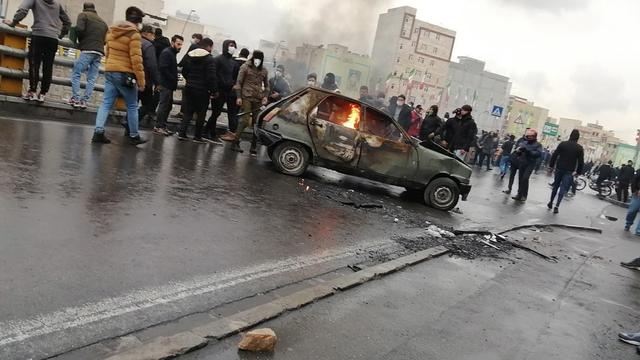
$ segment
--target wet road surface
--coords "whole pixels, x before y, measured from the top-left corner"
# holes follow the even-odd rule
[[[529,222],[548,222],[555,219],[544,207],[548,193],[546,176],[537,176],[527,205],[516,204],[499,192],[500,186],[495,173],[478,172],[469,202],[459,204],[463,214],[443,214],[406,199],[402,189],[313,168],[301,179],[279,175],[263,155],[257,159],[230,151],[225,147],[193,144],[147,134],[151,142],[138,148],[124,144],[119,130],[108,129],[113,145],[91,145],[92,127],[51,122],[0,119],[0,251],[2,302],[0,309],[0,355],[25,354],[40,358],[187,314],[342,266],[372,248],[391,246],[390,237],[420,226],[425,219],[458,227],[501,227]],[[609,205],[583,193],[565,205],[558,218],[565,222],[587,225],[591,223],[579,210],[587,208],[599,211]],[[384,205],[384,209],[356,209],[331,200],[352,190],[362,197]]]

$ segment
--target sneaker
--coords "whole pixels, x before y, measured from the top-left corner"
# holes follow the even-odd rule
[[[618,334],[619,340],[620,340],[629,344],[637,346],[640,346],[640,333],[620,333]]]
[[[87,109],[87,102],[85,100],[81,100],[79,103],[79,108],[85,110],[83,109]]]
[[[243,151],[241,147],[240,146],[238,141],[236,141],[232,143],[231,150],[236,152],[243,153]]]
[[[36,93],[33,91],[28,91],[27,93],[22,96],[22,99],[26,101],[28,101],[35,100],[37,97]]]
[[[557,207],[555,207],[553,211],[554,214],[558,214],[559,212],[559,208]]]
[[[624,229],[625,233],[626,232],[630,231],[630,226],[625,226]]]
[[[250,149],[250,155],[254,157],[257,157],[257,151],[256,147],[252,146]]]
[[[236,139],[236,137],[234,133],[228,132],[226,133],[219,138],[224,141],[229,141],[229,142],[237,140]]]
[[[105,135],[104,133],[94,133],[92,140],[92,143],[99,143],[106,144],[110,144],[111,142]]]
[[[204,144],[208,142],[206,141],[202,138],[194,138],[193,137],[192,142],[199,144]]]
[[[526,200],[526,198],[519,196],[516,196],[512,197],[513,200],[521,202],[525,202]]]
[[[139,135],[135,137],[131,137],[129,140],[130,144],[135,146],[143,144],[147,142],[147,140],[143,139],[139,136]]]
[[[166,136],[171,136],[175,134],[176,133],[165,128],[164,131]]]
[[[216,145],[223,145],[223,142],[216,136],[217,137],[209,138],[203,138],[203,140],[209,143]]]
[[[153,128],[153,133],[157,135],[166,136],[167,136],[165,129],[156,127]]]
[[[35,100],[40,103],[44,103],[45,102],[46,94],[43,94],[41,93],[36,96]]]
[[[620,265],[627,268],[640,271],[640,258],[637,258],[627,263],[621,262]]]
[[[181,141],[187,141],[190,139],[186,136],[188,135],[178,134],[177,139]]]
[[[553,207],[552,201],[551,203],[550,201],[547,205],[547,208],[551,210]]]
[[[512,193],[511,192],[511,189],[506,189],[508,190],[504,190],[503,193],[508,194]]]
[[[68,105],[73,106],[71,107],[75,108],[79,107],[79,101],[78,101],[73,97],[68,100]]]

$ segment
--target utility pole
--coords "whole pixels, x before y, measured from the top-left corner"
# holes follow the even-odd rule
[[[187,19],[185,21],[182,31],[181,35],[184,36],[184,33],[186,29],[186,27],[193,13],[194,15],[195,11],[195,10],[192,9],[189,13]]]

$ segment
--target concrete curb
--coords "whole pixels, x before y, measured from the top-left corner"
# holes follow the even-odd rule
[[[294,310],[341,291],[355,287],[384,275],[390,274],[415,264],[446,254],[450,251],[442,246],[437,246],[356,272],[292,294],[258,306],[186,331],[180,332],[170,336],[158,337],[142,343],[134,348],[109,356],[106,360],[156,360],[172,358],[200,348],[206,346],[210,340],[219,340],[231,336],[256,325],[274,318],[288,311]]]
[[[515,231],[526,228],[537,227],[555,227],[568,229],[575,230],[580,230],[601,233],[604,231],[599,228],[584,226],[565,224],[530,224],[528,225],[524,225],[516,226],[496,233],[500,235],[510,232]]]

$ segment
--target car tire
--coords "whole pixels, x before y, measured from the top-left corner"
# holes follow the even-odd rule
[[[304,145],[290,141],[286,141],[277,145],[271,154],[271,158],[276,168],[284,174],[292,176],[300,176],[305,172],[309,164],[310,154]]]
[[[449,211],[455,208],[459,200],[460,191],[456,182],[449,178],[437,178],[430,182],[424,192],[424,200],[426,204],[438,210]]]

